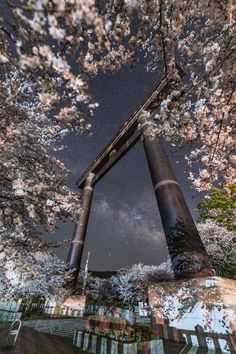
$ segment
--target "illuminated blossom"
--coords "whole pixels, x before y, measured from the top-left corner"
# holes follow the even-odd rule
[[[65,128],[81,133],[88,132],[92,126],[89,120],[96,106],[89,92],[89,84],[93,75],[97,75],[100,71],[114,73],[124,65],[133,66],[143,55],[147,70],[162,74],[168,81],[168,86],[164,94],[157,97],[151,108],[143,113],[140,125],[148,124],[147,134],[154,139],[161,135],[176,146],[187,142],[192,148],[186,158],[191,167],[198,166],[190,171],[189,178],[198,190],[208,189],[219,179],[232,183],[236,176],[234,131],[236,94],[235,87],[236,55],[235,48],[236,42],[235,2],[230,0],[225,3],[208,0],[200,3],[195,1],[152,0],[109,0],[102,2],[91,0],[41,0],[33,1],[19,0],[3,1],[1,2],[0,25],[0,83],[1,123],[0,140],[1,170],[3,190],[1,196],[2,212],[0,222],[3,226],[4,238],[20,234],[18,230],[23,227],[21,235],[35,235],[37,222],[52,231],[58,217],[69,217],[73,220],[78,218],[80,197],[65,186],[68,171],[65,166],[52,155],[55,142],[65,135],[60,133]],[[46,200],[52,200],[54,204],[48,206]]]

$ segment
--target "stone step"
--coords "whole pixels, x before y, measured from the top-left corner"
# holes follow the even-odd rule
[[[83,329],[85,326],[85,321],[87,320],[81,319],[52,319],[50,320],[34,320],[24,321],[23,324],[24,326],[29,327],[37,331],[44,333],[54,334],[60,336],[68,337],[72,338],[74,335],[75,330]]]

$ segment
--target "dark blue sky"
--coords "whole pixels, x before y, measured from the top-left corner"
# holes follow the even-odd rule
[[[86,259],[88,250],[92,251],[89,268],[95,270],[113,270],[121,267],[139,262],[147,264],[158,264],[165,259],[168,253],[150,177],[141,140],[96,186],[92,206],[84,251],[83,265]],[[96,110],[92,121],[94,134],[90,137],[83,137],[72,134],[65,138],[63,143],[67,148],[57,152],[57,156],[71,169],[69,184],[75,187],[75,182],[78,177],[101,151],[119,128],[121,124],[125,121],[150,90],[157,80],[157,73],[146,73],[144,63],[140,62],[131,72],[126,68],[114,75],[100,75],[91,80],[90,89],[95,99],[101,105]],[[200,195],[193,191],[187,179],[187,167],[184,158],[186,150],[182,149],[177,152],[167,144],[166,148],[188,204],[193,215],[198,215],[193,211],[199,200]],[[51,241],[71,238],[73,231],[73,224],[60,222]],[[68,248],[62,247],[56,251],[61,256],[65,258],[68,252]]]

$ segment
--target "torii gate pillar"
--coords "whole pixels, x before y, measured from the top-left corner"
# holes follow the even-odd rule
[[[82,212],[80,216],[79,221],[76,225],[74,231],[70,248],[67,261],[67,265],[69,269],[75,269],[73,276],[73,282],[72,286],[76,291],[77,280],[80,268],[83,250],[89,216],[92,201],[93,193],[93,182],[95,174],[91,172],[87,177],[83,191],[82,198]]]
[[[176,279],[184,279],[198,277],[210,276],[214,274],[212,268],[210,261],[195,225],[180,188],[163,147],[159,139],[154,139],[148,136],[148,124],[142,124],[141,130],[143,135],[143,142],[155,193],[166,238],[168,248],[170,255],[175,276]]]

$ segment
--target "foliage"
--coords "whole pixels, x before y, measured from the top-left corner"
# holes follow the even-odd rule
[[[224,226],[229,230],[236,231],[236,184],[232,184],[230,185],[223,185],[219,187],[213,187],[210,191],[209,195],[205,197],[205,199],[199,203],[198,207],[200,215],[203,219],[212,219]]]
[[[159,339],[159,336],[156,334],[151,332],[150,327],[149,325],[135,324],[133,328],[134,328],[135,332],[135,337],[137,342],[142,342],[154,340]]]
[[[220,226],[215,222],[207,219],[205,223],[198,223],[197,226],[199,233],[209,255],[214,268],[216,271],[217,275],[236,279],[236,236],[234,231],[227,230],[225,227]]]
[[[1,313],[0,315],[0,323],[2,323],[6,321],[3,315]]]

